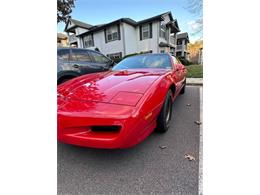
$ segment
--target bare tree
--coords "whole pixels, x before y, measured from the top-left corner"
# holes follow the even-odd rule
[[[203,1],[201,0],[187,0],[187,6],[185,7],[189,12],[193,14],[193,15],[199,17],[196,20],[192,21],[189,23],[193,32],[192,34],[198,34],[202,33],[203,27]]]
[[[187,9],[192,13],[192,14],[197,15],[201,17],[202,17],[203,5],[203,4],[202,0],[187,0],[187,4],[188,4],[186,8]]]
[[[57,0],[57,23],[61,22],[65,22],[66,23],[70,16],[71,11],[72,13],[72,8],[76,7],[75,6],[74,2],[76,1],[74,0]]]

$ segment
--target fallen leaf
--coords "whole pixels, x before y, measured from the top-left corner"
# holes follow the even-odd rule
[[[191,105],[192,104],[187,104],[185,105],[190,107]]]
[[[158,146],[162,149],[168,148],[167,147],[167,146]]]
[[[194,121],[195,124],[200,125],[203,123],[199,121]]]
[[[189,154],[185,154],[184,157],[184,158],[189,160],[190,161],[196,161],[195,157],[193,157],[193,156]]]

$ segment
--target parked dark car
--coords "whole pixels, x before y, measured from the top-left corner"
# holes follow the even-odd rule
[[[57,83],[59,84],[76,77],[81,75],[90,73],[106,71],[114,65],[114,62],[110,59],[104,55],[99,52],[93,50],[77,48],[58,48],[57,51]]]

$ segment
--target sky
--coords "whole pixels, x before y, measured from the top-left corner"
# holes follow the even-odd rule
[[[92,25],[102,24],[110,22],[116,20],[120,18],[127,17],[132,19],[138,21],[158,15],[165,12],[171,11],[174,18],[176,18],[178,22],[181,32],[188,32],[191,43],[202,37],[202,35],[193,33],[198,26],[196,21],[200,16],[190,13],[187,8],[189,0],[76,0],[71,16],[72,18]],[[64,32],[65,23],[59,23],[57,28],[58,32]]]

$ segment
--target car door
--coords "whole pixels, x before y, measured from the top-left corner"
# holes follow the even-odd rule
[[[70,49],[64,48],[62,49],[58,49],[57,52],[57,71],[58,73],[64,70],[68,69],[69,65],[70,67],[69,57],[70,53]]]
[[[59,79],[62,74],[67,71],[70,70],[70,60],[69,62],[70,54],[70,49],[66,48],[61,48],[57,50],[57,79]]]
[[[70,61],[71,67],[73,70],[78,72],[81,74],[85,74],[97,72],[103,71],[104,70],[97,66],[96,67],[95,61],[94,63],[88,52],[88,50],[82,49],[72,49],[71,53],[71,57]]]
[[[180,66],[179,62],[175,56],[170,56],[172,57],[173,65],[173,74],[172,72],[173,78],[175,81],[177,91],[179,91],[181,88],[183,83],[182,79],[183,81],[183,74],[181,69]]]
[[[184,65],[176,58],[176,65],[179,72],[180,80],[183,84],[184,80],[185,82],[187,71]]]
[[[88,51],[90,55],[92,58],[92,59],[96,65],[97,66],[101,68],[101,69],[108,70],[111,66],[112,68],[113,62],[113,61],[102,54],[98,52],[94,51]]]

